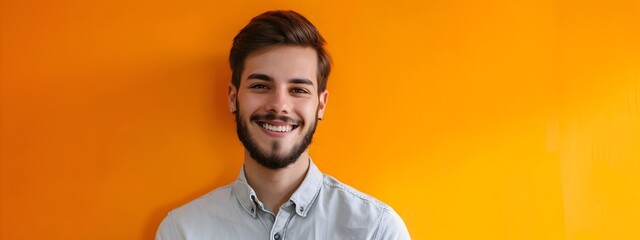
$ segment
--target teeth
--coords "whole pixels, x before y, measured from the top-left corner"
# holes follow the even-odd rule
[[[271,125],[267,123],[263,123],[262,127],[270,131],[279,132],[288,132],[292,130],[292,126],[291,125],[279,126]]]

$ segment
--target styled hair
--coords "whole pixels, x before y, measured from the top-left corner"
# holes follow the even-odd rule
[[[229,62],[232,72],[231,82],[237,88],[239,88],[241,75],[244,69],[245,58],[251,53],[264,47],[277,46],[292,46],[311,47],[316,51],[318,60],[317,75],[318,93],[322,93],[326,89],[328,77],[331,69],[331,61],[330,57],[324,48],[325,40],[313,24],[302,15],[294,11],[269,11],[261,14],[253,18],[235,37],[229,55]]]

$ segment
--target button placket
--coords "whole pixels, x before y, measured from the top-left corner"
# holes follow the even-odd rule
[[[280,208],[280,210],[275,218],[275,220],[272,226],[271,233],[272,238],[271,239],[277,240],[281,240],[285,238],[285,232],[288,224],[292,217],[295,216],[296,211],[295,213],[296,208],[292,205],[288,205],[288,206]]]

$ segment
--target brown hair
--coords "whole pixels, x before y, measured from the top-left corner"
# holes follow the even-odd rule
[[[318,93],[322,92],[326,89],[328,77],[331,69],[331,62],[330,57],[324,48],[325,41],[313,24],[302,15],[294,11],[269,11],[261,14],[255,17],[235,36],[229,57],[229,61],[232,72],[231,82],[237,88],[239,88],[241,75],[244,68],[244,62],[247,56],[252,52],[268,46],[283,45],[311,47],[316,51],[318,58],[317,76],[318,88]]]

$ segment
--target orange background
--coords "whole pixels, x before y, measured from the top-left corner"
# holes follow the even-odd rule
[[[335,65],[329,84],[330,95],[325,120],[321,122],[310,151],[321,170],[392,205],[404,219],[414,239],[640,239],[640,1],[513,1],[507,0],[443,1],[170,1],[86,1],[2,0],[0,6],[1,132],[0,239],[152,239],[159,223],[169,210],[235,179],[242,163],[242,147],[236,137],[233,117],[226,109],[226,89],[231,74],[226,61],[232,37],[254,16],[269,9],[294,9],[306,15],[326,37]]]

